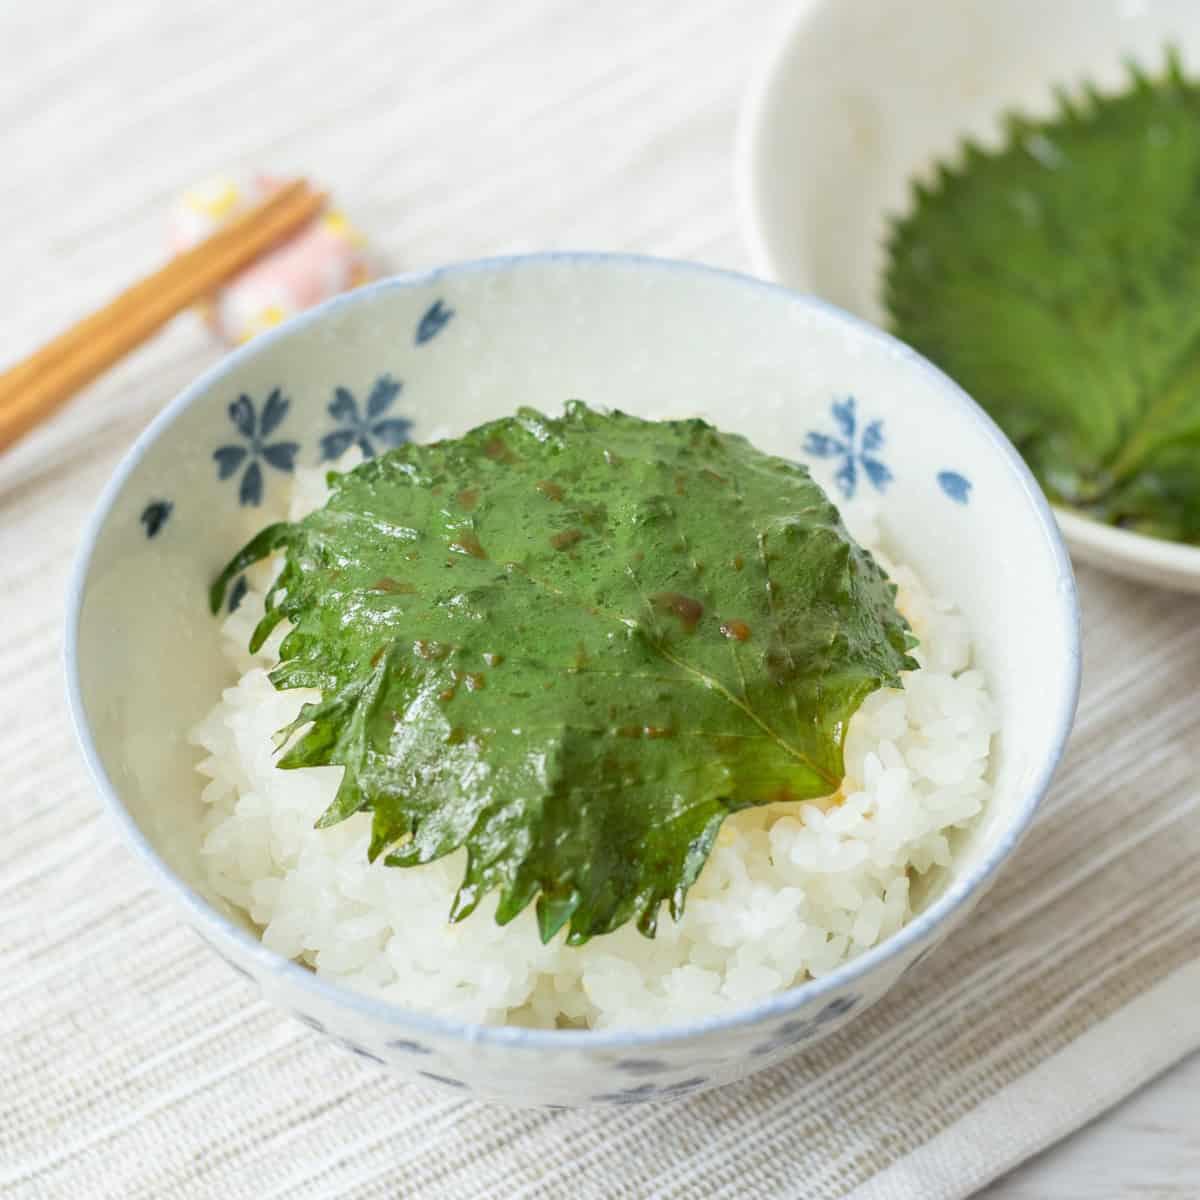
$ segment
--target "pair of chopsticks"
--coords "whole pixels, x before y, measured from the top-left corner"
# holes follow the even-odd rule
[[[281,241],[299,231],[319,213],[327,199],[302,180],[289,183],[195,247],[184,252],[0,376],[0,450],[5,449],[55,411],[68,398],[187,307],[212,294],[221,285]]]

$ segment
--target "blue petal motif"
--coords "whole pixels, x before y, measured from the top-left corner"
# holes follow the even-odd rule
[[[617,1069],[631,1073],[643,1075],[664,1073],[670,1069],[669,1065],[661,1060],[653,1059],[635,1059],[622,1059],[616,1063]]]
[[[959,504],[966,505],[969,501],[972,484],[967,478],[957,472],[947,470],[938,473],[937,482],[945,494],[951,499]]]
[[[673,1084],[665,1085],[663,1089],[663,1093],[680,1093],[694,1090],[704,1085],[707,1081],[707,1077],[694,1076]]]
[[[141,513],[140,519],[144,526],[147,538],[152,538],[156,536],[166,522],[173,508],[173,503],[168,500],[156,500],[148,504]]]
[[[418,324],[415,341],[417,345],[421,345],[429,341],[438,334],[455,314],[453,309],[446,308],[439,298],[425,313]]]
[[[413,422],[404,418],[392,418],[374,423],[369,430],[373,435],[390,447],[394,447],[407,441]]]
[[[846,439],[853,439],[857,423],[855,410],[856,402],[854,396],[847,396],[842,402],[834,401],[831,407],[833,416]]]
[[[846,499],[853,499],[857,485],[857,472],[855,459],[854,455],[847,455],[844,461],[835,474],[834,478],[839,488]]]
[[[321,461],[331,461],[340,458],[355,440],[356,434],[355,429],[338,429],[320,438]]]
[[[694,1076],[678,1082],[661,1086],[649,1082],[617,1091],[595,1095],[590,1098],[593,1102],[620,1105],[627,1105],[652,1100],[676,1099],[705,1085],[708,1081],[706,1077]]]
[[[239,432],[248,439],[252,439],[256,432],[256,418],[253,402],[248,395],[243,394],[228,406],[228,412],[231,420]]]
[[[213,457],[218,467],[218,475],[221,480],[228,478],[235,473],[245,459],[248,452],[245,447],[234,445],[225,445],[217,448],[213,453]]]
[[[278,442],[262,448],[262,457],[272,466],[281,471],[289,472],[293,470],[295,457],[299,450],[299,444],[294,442]]]
[[[230,479],[242,470],[239,486],[239,504],[257,506],[263,501],[264,483],[262,461],[279,471],[292,472],[300,448],[297,442],[276,442],[266,445],[261,444],[284,422],[290,408],[290,401],[277,386],[268,394],[259,416],[250,395],[242,394],[228,406],[229,417],[246,444],[231,443],[217,447],[213,452],[219,479]]]
[[[883,491],[893,478],[891,471],[882,461],[862,455],[860,459],[868,478],[877,490]]]
[[[320,442],[322,461],[337,460],[352,444],[357,444],[366,459],[376,454],[375,438],[388,448],[407,441],[412,422],[406,418],[382,416],[390,409],[403,387],[402,383],[386,373],[377,378],[366,399],[364,416],[360,416],[359,406],[350,390],[340,385],[327,409],[342,427],[324,436]]]
[[[367,419],[373,419],[378,417],[390,407],[401,390],[402,386],[401,382],[394,380],[390,374],[385,373],[377,379],[368,397],[367,404]]]
[[[844,443],[827,435],[811,432],[807,436],[804,445],[806,452],[821,458],[831,458],[841,456],[849,453],[849,447]]]
[[[275,388],[268,397],[262,413],[259,434],[264,439],[270,436],[284,419],[290,406],[290,400],[284,396],[279,388]]]
[[[351,392],[343,386],[336,387],[334,398],[328,406],[328,413],[337,421],[352,424],[357,426],[361,420],[356,402]]]
[[[657,1091],[654,1084],[648,1083],[636,1087],[609,1093],[603,1093],[591,1096],[590,1100],[597,1103],[605,1103],[619,1105],[626,1105],[650,1099]]]
[[[852,994],[848,994],[832,1000],[813,1016],[785,1021],[774,1030],[768,1040],[752,1048],[751,1053],[755,1055],[765,1055],[810,1040],[818,1035],[822,1026],[839,1019],[858,1005],[862,997]]]
[[[239,493],[239,503],[243,506],[257,506],[261,504],[263,489],[263,481],[261,469],[256,461],[252,461],[242,476]]]
[[[804,445],[805,452],[815,458],[841,460],[833,478],[844,497],[852,500],[858,487],[860,466],[868,482],[878,490],[883,491],[893,479],[891,471],[878,455],[886,442],[883,419],[876,419],[867,424],[859,431],[856,400],[852,395],[840,400],[834,400],[831,405],[832,417],[845,438],[814,432],[807,433]]]

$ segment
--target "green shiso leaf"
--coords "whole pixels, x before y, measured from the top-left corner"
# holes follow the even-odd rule
[[[1132,69],[1130,89],[1118,96],[1101,96],[1090,88],[1077,99],[1060,98],[1059,116],[1044,122],[1010,118],[1007,145],[993,153],[968,145],[958,165],[941,167],[932,186],[915,188],[914,207],[893,229],[884,290],[895,333],[940,365],[983,405],[1016,443],[1052,500],[1095,518],[1164,538],[1200,543],[1200,87],[1185,78],[1172,54],[1164,75],[1154,80]]]
[[[750,806],[827,796],[840,786],[846,724],[868,693],[899,684],[913,640],[894,604],[895,589],[870,555],[850,539],[835,509],[803,467],[765,454],[701,421],[649,422],[572,403],[560,420],[527,409],[449,442],[401,447],[332,480],[327,504],[297,523],[268,527],[235,558],[212,591],[218,607],[227,582],[251,561],[282,548],[287,556],[254,639],[257,645],[281,619],[292,623],[272,678],[277,688],[319,688],[321,700],[302,709],[279,766],[341,765],[346,769],[336,798],[318,824],[332,825],[363,809],[373,814],[371,857],[410,867],[467,847],[468,867],[450,916],[461,920],[493,889],[499,889],[498,921],[505,924],[536,899],[541,936],[547,941],[565,926],[576,944],[634,919],[651,936],[664,899],[677,916],[726,815]]]

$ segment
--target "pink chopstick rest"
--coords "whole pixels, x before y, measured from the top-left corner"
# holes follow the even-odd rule
[[[363,236],[336,208],[329,208],[301,231],[247,268],[203,306],[202,313],[215,332],[229,343],[239,344],[317,303],[358,286],[375,277]],[[247,181],[223,176],[195,186],[182,195],[172,211],[169,230],[170,249],[176,254],[202,241],[237,214],[264,198],[280,184],[270,177],[259,175]]]

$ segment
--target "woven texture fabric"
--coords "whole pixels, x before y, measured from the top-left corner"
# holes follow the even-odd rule
[[[963,1196],[1200,1044],[1200,793],[1199,602],[1082,571],[1086,680],[1075,737],[1038,824],[966,928],[845,1034],[748,1083],[665,1106],[577,1114],[486,1109],[453,1094],[401,1085],[269,1008],[185,928],[116,838],[72,745],[60,673],[62,594],[83,520],[119,457],[161,404],[219,354],[198,322],[184,318],[113,371],[52,423],[0,460],[0,1194],[43,1198],[496,1197],[858,1197],[887,1200]],[[48,0],[0,17],[0,229],[9,266],[4,355],[21,354],[156,262],[170,196],[209,172],[299,168],[331,186],[397,270],[528,248],[631,249],[743,268],[729,166],[739,91],[783,3],[746,7],[724,0],[668,5],[291,3],[88,6]]]

